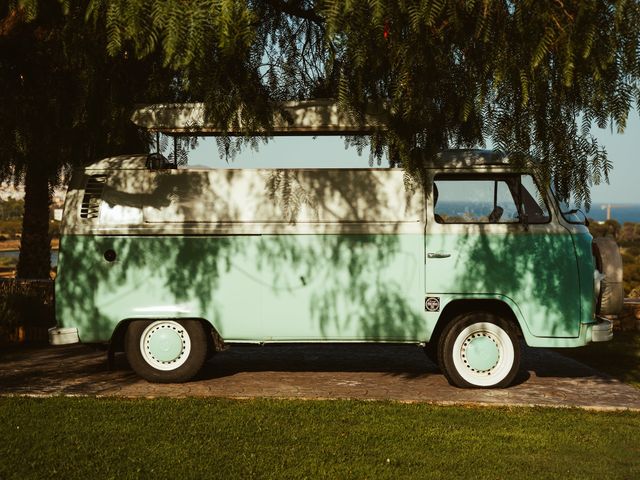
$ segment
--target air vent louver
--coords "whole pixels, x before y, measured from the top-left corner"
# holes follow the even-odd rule
[[[90,176],[85,186],[83,199],[80,212],[80,218],[91,219],[98,217],[99,210],[102,194],[107,176],[105,175],[95,175]]]

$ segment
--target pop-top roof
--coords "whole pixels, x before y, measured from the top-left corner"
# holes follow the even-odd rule
[[[278,105],[272,123],[272,128],[268,131],[248,132],[253,134],[280,135],[321,135],[364,134],[379,130],[384,130],[387,122],[387,115],[383,106],[370,108],[360,123],[339,108],[336,102],[326,99],[285,102]],[[159,104],[143,106],[135,110],[131,118],[134,124],[150,131],[168,134],[179,134],[197,136],[246,134],[242,126],[242,117],[238,115],[239,128],[223,128],[207,120],[204,103],[186,103],[182,104]]]
[[[427,164],[437,168],[465,169],[483,166],[508,166],[510,162],[508,156],[496,151],[476,149],[454,149],[438,153],[435,158]],[[123,155],[105,158],[86,166],[85,170],[143,170],[154,169],[175,168],[167,159],[157,154],[141,154],[137,155]],[[304,168],[296,168],[297,170],[314,169],[312,166]],[[269,167],[262,167],[269,170]]]

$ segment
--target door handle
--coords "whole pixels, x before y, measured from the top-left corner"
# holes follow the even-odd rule
[[[447,258],[451,256],[451,254],[443,252],[428,252],[427,254],[427,258]]]

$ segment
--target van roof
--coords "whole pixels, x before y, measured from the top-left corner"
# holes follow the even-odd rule
[[[471,168],[477,166],[508,166],[510,163],[508,156],[498,151],[479,149],[451,149],[439,153],[427,164],[432,167],[449,168]],[[134,154],[114,156],[102,159],[86,166],[84,170],[146,170],[150,169],[151,160],[163,159],[166,167],[170,165],[168,161],[157,154]],[[294,168],[297,170],[303,170],[306,168]],[[154,162],[155,168],[158,168],[158,164]],[[261,169],[271,169],[268,166]]]
[[[438,153],[435,158],[431,163],[435,166],[441,167],[462,168],[478,166],[501,165],[506,166],[511,163],[507,155],[499,151],[483,149],[452,149]]]
[[[385,104],[370,104],[361,119],[356,119],[341,109],[333,99],[314,99],[309,100],[281,102],[274,104],[275,109],[269,130],[259,128],[252,133],[271,136],[278,135],[323,135],[364,134],[386,129],[388,114]],[[159,132],[171,135],[204,136],[245,135],[250,126],[243,122],[242,113],[238,112],[235,124],[222,126],[210,120],[207,115],[207,106],[203,103],[170,103],[139,106],[133,113],[131,119],[134,124],[151,132]]]

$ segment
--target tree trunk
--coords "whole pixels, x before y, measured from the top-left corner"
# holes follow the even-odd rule
[[[50,250],[51,246],[51,240],[49,234],[49,210],[51,199],[48,177],[44,168],[36,162],[29,162],[26,170],[25,187],[25,196],[23,222],[20,252],[17,268],[17,278],[30,279],[49,279],[51,270]]]

